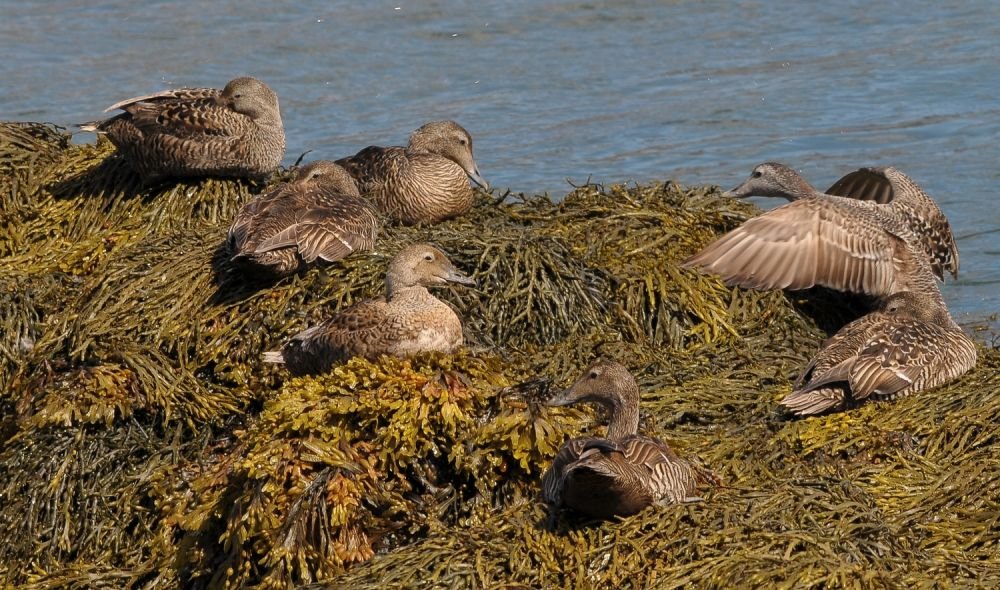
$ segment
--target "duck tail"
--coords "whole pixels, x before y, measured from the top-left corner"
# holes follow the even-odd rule
[[[284,364],[285,362],[283,351],[278,351],[268,351],[263,353],[263,360],[265,363]]]
[[[76,125],[80,130],[99,134],[104,133],[103,124],[106,122],[102,120],[100,121],[94,121],[82,123]]]
[[[723,478],[710,469],[699,460],[691,461],[692,468],[697,482],[714,488],[721,487],[725,487],[725,483]]]

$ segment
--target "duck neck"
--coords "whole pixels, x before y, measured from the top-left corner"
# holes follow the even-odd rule
[[[813,196],[820,194],[810,183],[800,176],[795,175],[784,189],[783,197],[790,201],[793,201]]]
[[[396,282],[387,279],[386,284],[386,297],[387,301],[391,301],[399,296],[417,291],[427,292],[426,288],[418,284],[415,285],[407,282]]]
[[[633,391],[623,392],[622,396],[615,399],[609,404],[610,420],[607,435],[608,439],[617,440],[637,434],[639,422],[639,394],[638,387],[632,383]]]

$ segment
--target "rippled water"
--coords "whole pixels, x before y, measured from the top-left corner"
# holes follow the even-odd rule
[[[427,120],[453,117],[473,132],[480,171],[498,188],[563,195],[568,182],[666,179],[734,186],[761,160],[779,160],[797,167],[820,188],[861,165],[895,165],[912,176],[942,205],[958,236],[963,273],[943,288],[953,312],[966,322],[1000,311],[1000,210],[993,194],[1000,172],[996,141],[1000,134],[1000,4],[994,0],[807,3],[792,0],[724,2],[582,2],[578,0],[299,2],[228,1],[211,3],[25,0],[0,4],[0,118],[72,124],[100,117],[102,108],[122,98],[174,86],[220,86],[243,73],[262,78],[279,94],[288,137],[287,164],[309,149],[309,158],[340,157],[372,143],[402,144],[411,130]]]

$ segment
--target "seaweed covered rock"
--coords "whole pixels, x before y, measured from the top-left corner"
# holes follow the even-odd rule
[[[3,123],[0,128],[0,474],[0,581],[23,587],[380,587],[611,586],[781,584],[835,588],[862,580],[873,586],[928,586],[940,583],[998,585],[1000,447],[992,417],[1000,413],[1000,352],[980,347],[980,365],[954,384],[889,404],[871,404],[846,414],[792,421],[776,407],[830,326],[842,321],[840,306],[823,293],[762,293],[727,288],[715,278],[680,269],[679,262],[753,213],[753,206],[718,198],[715,188],[687,188],[671,182],[641,186],[579,186],[558,203],[544,197],[480,195],[470,214],[432,227],[389,227],[374,251],[275,282],[248,280],[221,249],[231,217],[260,187],[238,181],[204,180],[143,188],[105,141],[78,147],[57,127]],[[566,438],[594,430],[594,411],[544,408],[540,403],[598,356],[617,359],[635,374],[643,393],[643,431],[666,440],[684,457],[697,457],[727,482],[699,503],[649,509],[626,521],[595,524],[565,518],[548,529],[538,491],[540,473]],[[295,379],[262,362],[261,354],[336,310],[381,291],[386,263],[403,244],[432,241],[481,286],[439,292],[463,317],[468,351],[407,359],[351,360],[329,374]]]

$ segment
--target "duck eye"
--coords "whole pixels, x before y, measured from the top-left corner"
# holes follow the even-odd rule
[[[424,256],[424,260],[427,261],[433,261],[434,259],[433,255],[429,253]]]
[[[467,141],[464,139],[460,139],[460,144],[464,146],[465,145],[467,145]]]
[[[754,171],[752,175],[753,178],[758,178],[762,176],[762,173],[759,171]]]

